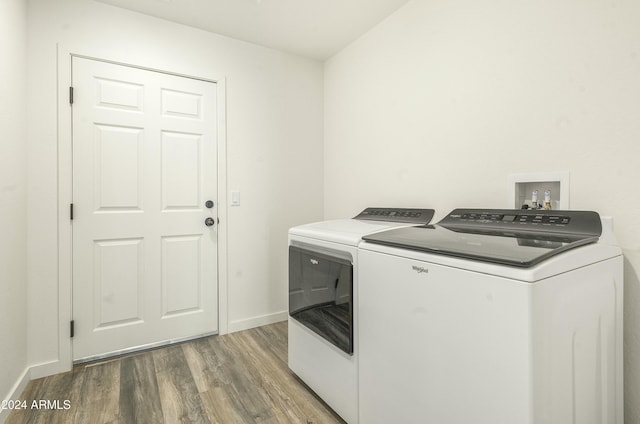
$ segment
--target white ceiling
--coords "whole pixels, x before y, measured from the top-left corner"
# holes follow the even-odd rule
[[[268,47],[320,60],[327,59],[366,32],[407,2],[409,0],[96,0],[101,2],[135,11]]]

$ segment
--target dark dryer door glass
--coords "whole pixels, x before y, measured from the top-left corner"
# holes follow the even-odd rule
[[[289,246],[289,315],[348,354],[353,354],[353,265],[347,252],[333,252],[302,248],[297,246]]]

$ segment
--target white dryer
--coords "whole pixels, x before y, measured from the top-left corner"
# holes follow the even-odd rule
[[[359,394],[360,422],[368,424],[409,423],[472,424],[623,424],[623,256],[609,228],[603,228],[596,212],[456,209],[437,224],[390,230],[363,237],[359,254]]]
[[[341,417],[350,424],[358,423],[358,347],[357,343],[358,325],[357,307],[358,291],[358,246],[363,236],[396,227],[429,223],[435,211],[428,209],[409,209],[367,208],[353,219],[331,220],[294,227],[289,230],[289,310],[288,333],[288,367],[301,379]]]

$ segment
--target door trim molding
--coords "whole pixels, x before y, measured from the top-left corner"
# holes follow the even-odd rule
[[[69,100],[69,90],[72,80],[72,57],[78,57],[204,81],[216,83],[217,121],[218,211],[220,222],[218,229],[218,334],[228,334],[228,218],[226,122],[226,78],[214,75],[192,75],[174,72],[140,64],[125,63],[107,59],[93,54],[70,49],[57,44],[57,157],[58,243],[58,358],[45,364],[37,365],[32,368],[33,378],[69,371],[73,366],[72,343],[69,332],[69,324],[72,318],[72,225],[69,216],[69,206],[72,202],[72,112]]]

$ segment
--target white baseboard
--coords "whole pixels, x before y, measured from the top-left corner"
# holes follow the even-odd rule
[[[281,311],[275,313],[253,317],[245,319],[234,321],[230,321],[228,327],[228,333],[232,333],[270,324],[287,320],[288,316],[288,311]]]
[[[36,379],[69,371],[73,368],[71,363],[65,365],[64,361],[58,360],[52,360],[54,361],[45,362],[38,364],[32,365],[30,368],[30,373],[31,379]]]
[[[63,362],[58,360],[56,360],[27,367],[21,374],[4,399],[5,401],[18,400],[31,380],[68,371],[72,368],[69,364],[65,366]],[[0,424],[4,423],[10,414],[12,410],[0,408]]]
[[[31,368],[27,367],[20,376],[7,395],[4,400],[8,401],[13,400],[18,400],[27,386],[31,379],[30,369]],[[11,410],[7,409],[0,409],[0,424],[3,424],[11,413]]]

